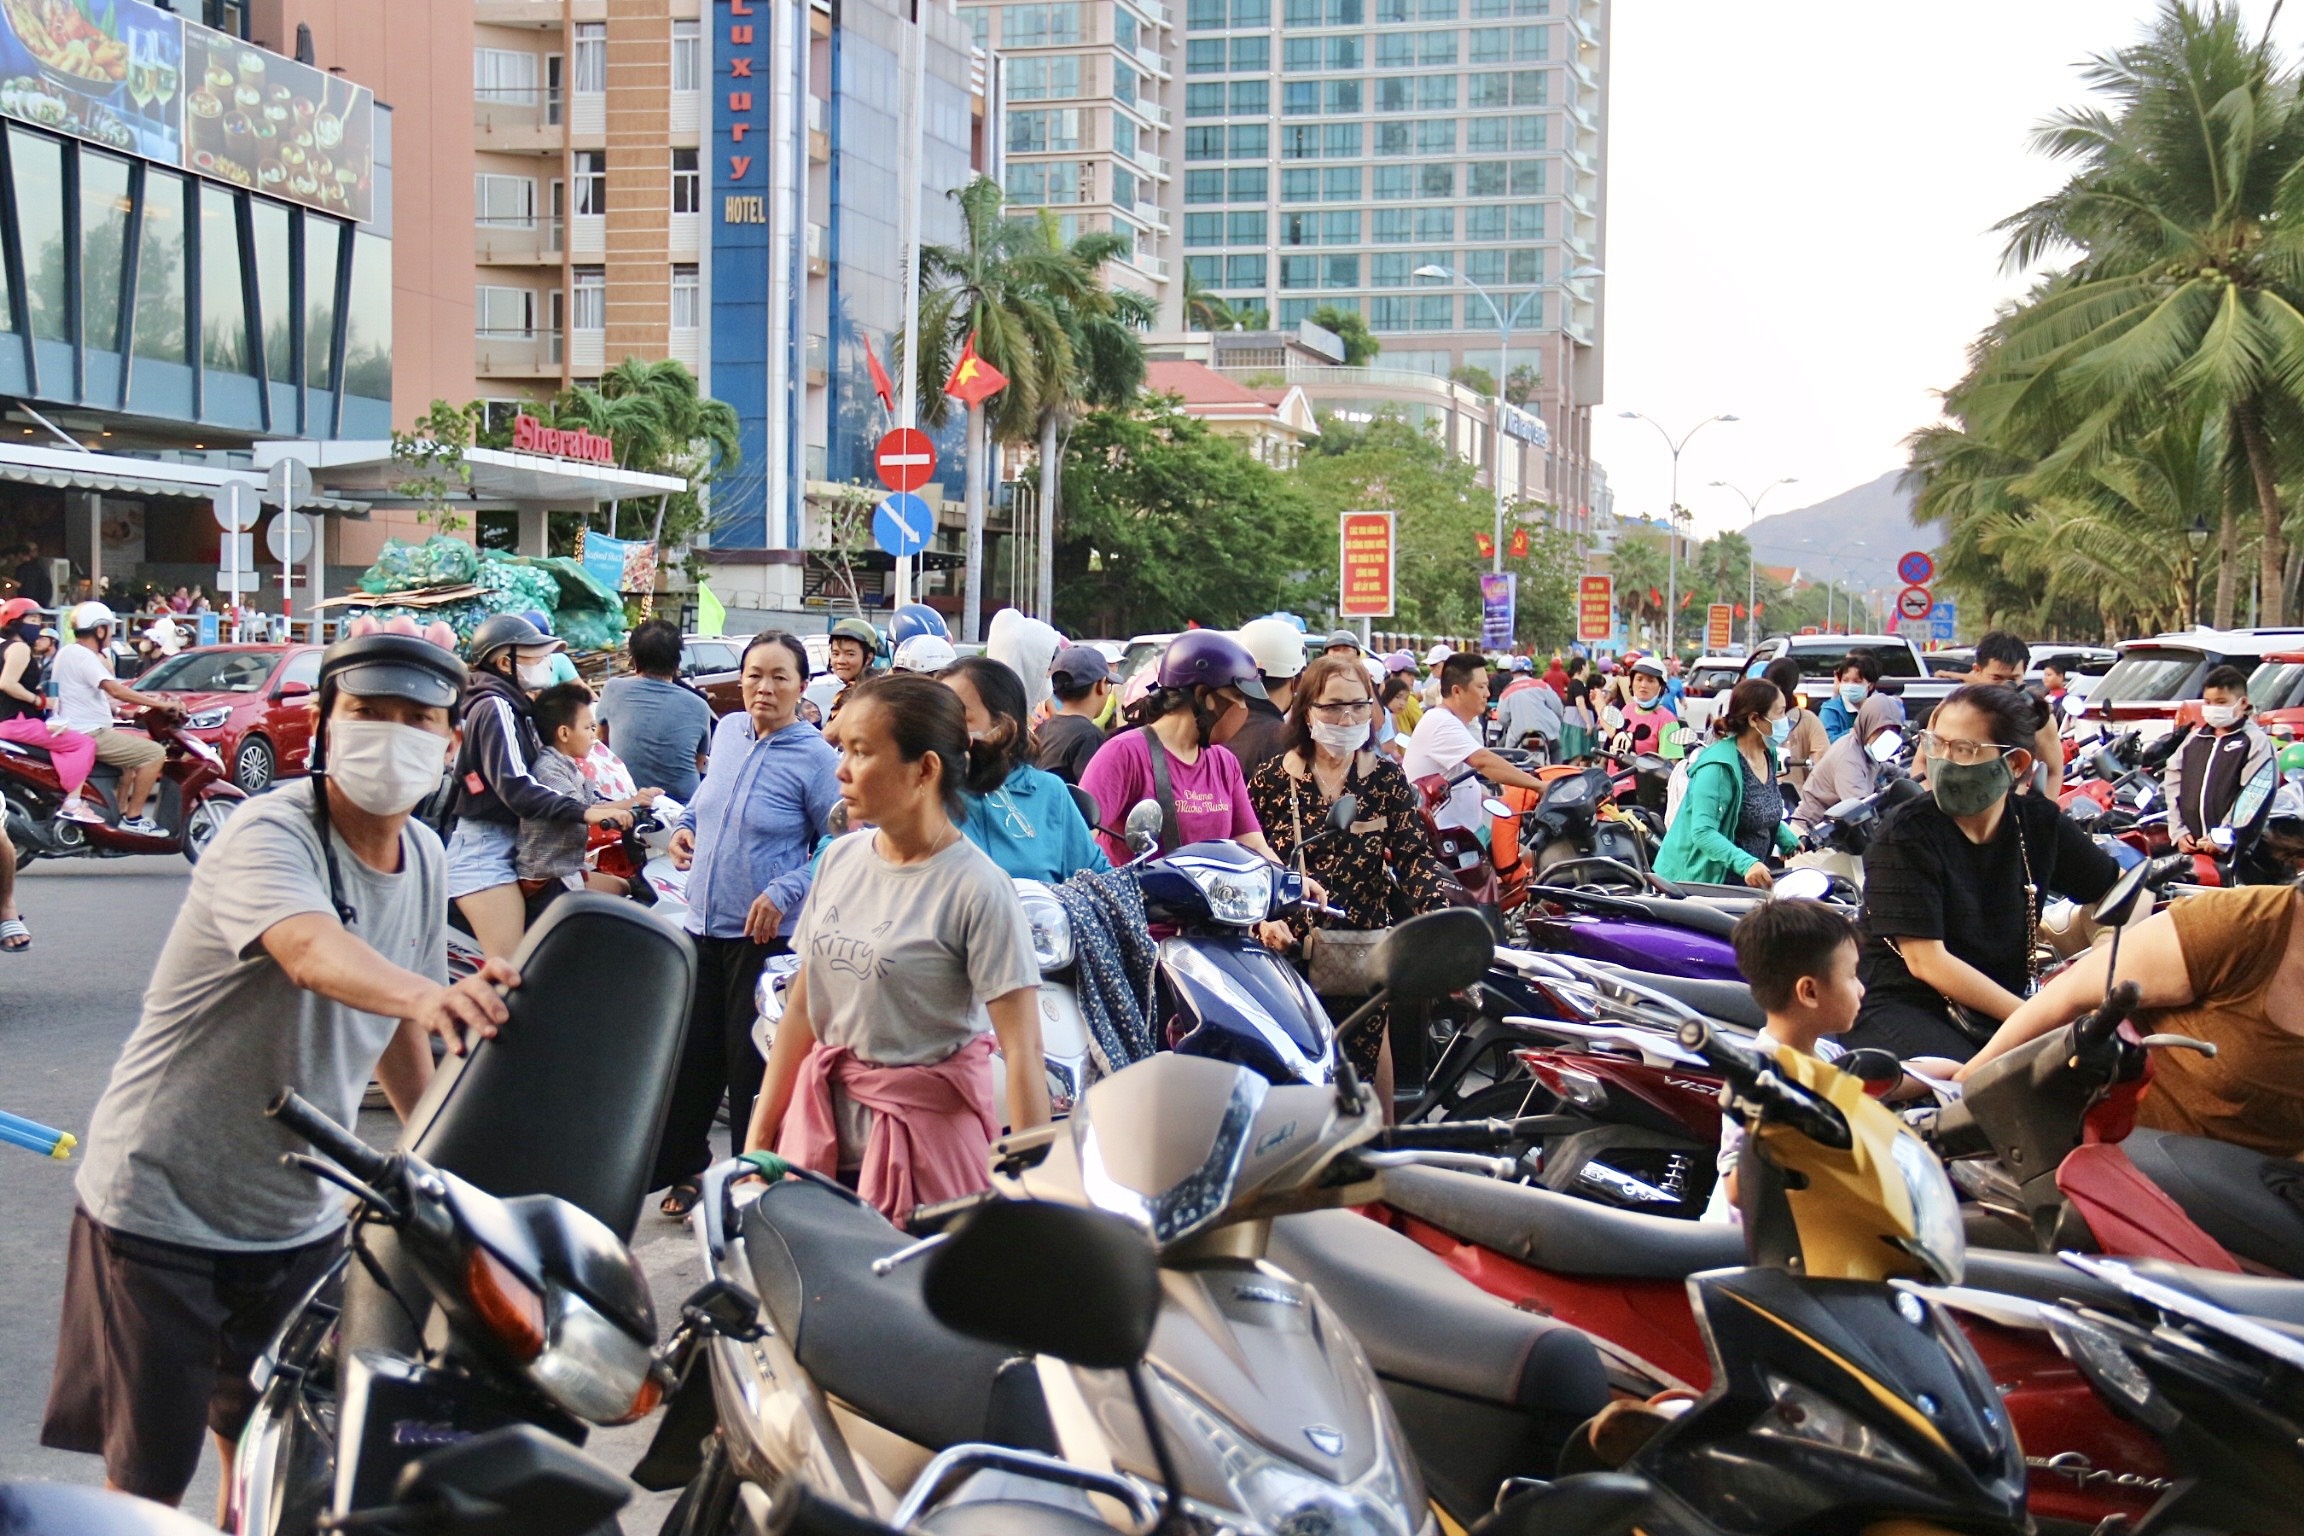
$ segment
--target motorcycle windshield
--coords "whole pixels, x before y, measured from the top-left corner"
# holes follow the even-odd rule
[[[635,1257],[604,1223],[569,1202],[545,1194],[498,1199],[455,1175],[442,1173],[455,1214],[479,1244],[533,1281],[552,1283],[579,1296],[638,1339],[653,1343],[657,1327],[649,1287]]]
[[[1333,1028],[1320,1002],[1289,962],[1258,945],[1185,937],[1162,942],[1159,962],[1191,1027],[1176,1047],[1186,1054],[1212,1056],[1249,1065],[1287,1082],[1328,1082]]]
[[[1138,1223],[1160,1244],[1172,1243],[1214,1222],[1231,1202],[1258,1113],[1269,1090],[1264,1080],[1242,1066],[1194,1057],[1164,1053],[1136,1064],[1093,1086],[1069,1122],[1086,1195],[1093,1205]]]

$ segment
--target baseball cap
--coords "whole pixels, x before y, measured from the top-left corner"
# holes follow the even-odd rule
[[[1454,653],[1453,648],[1444,643],[1436,643],[1427,651],[1424,664],[1428,667],[1437,667],[1449,659]]]
[[[1066,645],[1058,650],[1051,664],[1050,679],[1057,687],[1070,689],[1087,687],[1098,681],[1113,681],[1113,666],[1102,651],[1091,645]]]
[[[1323,648],[1342,646],[1349,646],[1357,649],[1361,645],[1357,632],[1348,628],[1339,628],[1328,635],[1323,643]]]
[[[432,707],[454,708],[461,699],[467,675],[465,667],[452,651],[421,637],[398,633],[371,632],[339,640],[322,654],[319,684],[361,697],[397,697]]]

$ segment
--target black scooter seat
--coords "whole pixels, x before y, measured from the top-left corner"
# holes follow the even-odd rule
[[[1709,1019],[1739,1025],[1757,1031],[1766,1025],[1766,1011],[1756,1003],[1746,983],[1655,974],[1594,961],[1595,967],[1679,1000]]]
[[[1655,920],[1668,925],[1725,939],[1729,937],[1738,918],[1743,914],[1695,897],[1677,898],[1629,894],[1620,896],[1610,893],[1610,900],[1623,902]]]
[[[1680,1279],[1704,1270],[1740,1266],[1748,1262],[1743,1234],[1738,1228],[1618,1210],[1548,1190],[1444,1170],[1412,1167],[1385,1170],[1385,1200],[1393,1207],[1456,1236],[1536,1268],[1562,1273],[1641,1279]]]
[[[2296,1178],[2295,1164],[2229,1142],[2139,1128],[2121,1144],[2138,1170],[2169,1195],[2200,1226],[2234,1255],[2285,1274],[2304,1276],[2304,1214],[2267,1181]]]
[[[48,747],[32,744],[0,740],[0,751],[27,759],[32,762],[49,763],[53,761],[52,752]]]
[[[1609,1392],[1600,1356],[1589,1337],[1571,1327],[1522,1311],[1478,1289],[1419,1244],[1361,1215],[1336,1209],[1286,1217],[1274,1221],[1268,1258],[1278,1267],[1315,1287],[1324,1301],[1340,1315],[1382,1377],[1577,1422],[1604,1407]]]
[[[908,1263],[882,1278],[871,1273],[871,1262],[908,1245],[907,1236],[851,1194],[811,1179],[773,1184],[744,1214],[740,1230],[763,1306],[820,1388],[907,1440],[936,1451],[963,1442],[994,1440],[1053,1452],[1036,1434],[1017,1434],[1017,1424],[1030,1419],[1009,1402],[996,1417],[996,1400],[1027,1390],[1044,1423],[1046,1413],[1030,1371],[1001,1376],[1011,1351],[962,1337],[930,1315],[922,1295],[923,1265]]]

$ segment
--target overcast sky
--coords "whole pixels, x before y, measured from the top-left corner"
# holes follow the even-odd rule
[[[1965,346],[2022,280],[2002,272],[1993,224],[2056,186],[2060,168],[2028,150],[2028,131],[2043,116],[2086,95],[2075,67],[2088,54],[2133,40],[2155,8],[2151,0],[1782,0],[1732,7],[1701,0],[1615,0],[1608,177],[1606,389],[1594,436],[1621,512],[1660,515],[1669,502],[1669,455],[1657,431],[1618,412],[1641,410],[1679,434],[1716,412],[1743,418],[1705,427],[1682,456],[1680,497],[1704,533],[1743,524],[1744,504],[1714,479],[1755,491],[1782,476],[1800,481],[1770,493],[1762,513],[1807,505],[1902,466],[1902,437],[1938,417],[1935,393],[1958,379]],[[2292,52],[2304,41],[2304,5],[2288,6],[2277,32]]]

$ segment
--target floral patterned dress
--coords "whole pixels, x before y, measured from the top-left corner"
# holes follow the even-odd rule
[[[1323,830],[1335,797],[1325,795],[1310,774],[1300,777],[1289,771],[1293,751],[1268,760],[1249,780],[1249,798],[1274,854],[1293,866],[1299,841],[1308,843],[1305,870],[1327,889],[1329,904],[1345,911],[1348,918],[1317,923],[1305,912],[1289,919],[1300,939],[1318,925],[1363,931],[1391,926],[1406,917],[1447,904],[1449,877],[1431,850],[1415,806],[1414,792],[1398,764],[1371,751],[1356,753],[1342,788],[1357,797],[1357,814],[1350,831],[1311,842]],[[1374,1073],[1383,1031],[1370,1026],[1343,1043],[1365,1079]]]

